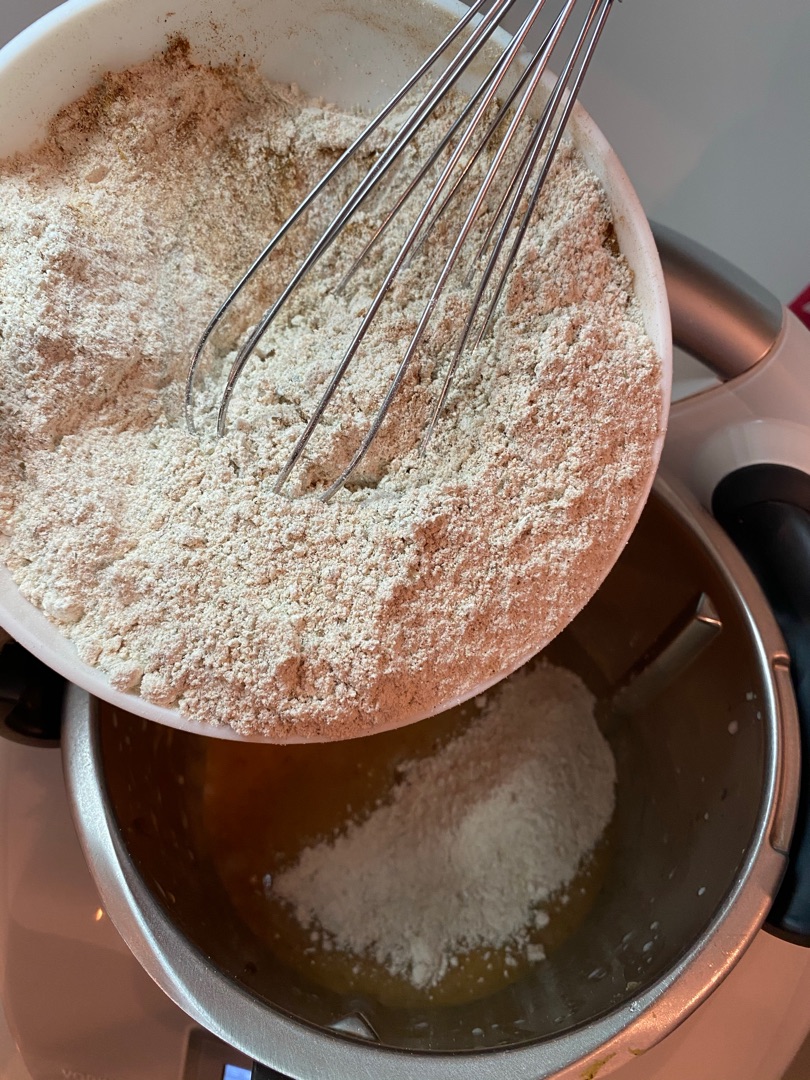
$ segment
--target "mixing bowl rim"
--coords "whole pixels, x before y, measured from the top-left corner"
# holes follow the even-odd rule
[[[470,1054],[475,1054],[478,1080],[502,1080],[506,1053],[517,1077],[563,1076],[598,1059],[606,1072],[656,1043],[693,1011],[730,971],[761,926],[783,873],[798,796],[798,772],[789,763],[798,759],[798,724],[794,700],[773,676],[785,654],[780,632],[752,574],[725,534],[687,492],[676,490],[659,477],[655,486],[656,497],[690,523],[696,537],[740,600],[755,647],[768,698],[759,704],[766,722],[765,775],[756,825],[735,880],[698,937],[665,974],[632,999],[580,1026],[531,1042],[483,1051],[422,1051],[389,1048],[317,1026],[265,1005],[207,961],[200,971],[200,952],[174,925],[141,876],[120,839],[114,813],[106,801],[95,704],[86,692],[71,686],[66,704],[63,743],[66,781],[81,843],[109,916],[136,957],[165,992],[193,1018],[229,1044],[299,1080],[330,1072],[350,1076],[360,1056],[371,1054],[376,1073],[387,1080],[465,1080]],[[231,1001],[223,1019],[221,1002]]]

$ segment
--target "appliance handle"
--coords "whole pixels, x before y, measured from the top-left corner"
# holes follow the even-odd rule
[[[786,874],[767,919],[766,929],[795,943],[810,947],[810,784],[807,780],[810,760],[810,476],[799,470],[780,465],[763,464],[746,466],[724,477],[713,496],[712,512],[744,556],[760,584],[783,635],[791,660],[791,676],[799,720],[803,778]]]
[[[782,331],[784,314],[781,302],[755,280],[714,252],[660,223],[650,223],[662,263],[671,314],[674,344],[700,360],[723,381],[728,381],[750,370],[773,349]]]
[[[652,226],[662,262],[671,310],[674,342],[718,374],[725,386],[678,402],[672,411],[663,462],[692,487],[704,485],[703,499],[750,565],[776,618],[791,657],[790,673],[799,720],[801,790],[785,876],[765,928],[798,944],[810,945],[810,563],[810,458],[794,451],[797,443],[806,448],[809,438],[807,372],[810,338],[774,296],[717,254],[659,224]],[[738,462],[732,452],[712,463],[713,476],[702,475],[694,449],[706,440],[733,442],[732,436],[743,422],[748,439],[760,416],[759,426],[776,435]]]
[[[661,258],[672,315],[673,341],[711,369],[726,385],[722,391],[691,397],[673,409],[669,445],[691,453],[690,443],[699,442],[697,432],[723,437],[726,426],[740,420],[730,403],[736,390],[733,380],[745,375],[768,357],[765,377],[752,386],[751,377],[736,384],[752,395],[751,409],[756,417],[756,401],[770,420],[799,419],[803,408],[807,414],[807,394],[801,396],[810,338],[784,338],[785,312],[779,300],[751,278],[708,249],[665,226],[652,225]],[[704,495],[720,525],[724,527],[751,567],[781,629],[791,661],[791,677],[797,706],[802,773],[796,822],[784,881],[769,915],[767,928],[800,944],[810,945],[810,578],[810,474],[776,453],[770,460],[767,453],[712,479]],[[691,488],[698,478],[676,453],[669,460]],[[794,415],[782,417],[786,396]],[[788,373],[784,386],[779,380],[781,373]]]
[[[799,721],[801,791],[785,877],[768,918],[767,928],[795,942],[810,946],[810,586],[810,469],[805,458],[784,452],[780,437],[807,445],[807,363],[809,338],[790,323],[791,317],[773,295],[718,255],[660,224],[652,226],[662,262],[672,316],[673,342],[707,365],[724,383],[723,388],[683,400],[673,408],[663,461],[691,487],[704,484],[703,498],[750,565],[768,601],[785,640],[791,660],[790,672]],[[736,462],[732,453],[723,469],[714,463],[715,476],[705,476],[696,466],[695,447],[705,440],[730,440],[736,423],[761,415],[769,419],[765,426],[778,435],[746,461]]]
[[[12,741],[31,746],[54,747],[59,745],[63,696],[65,684],[64,679],[15,642],[8,642],[0,650],[0,736]]]

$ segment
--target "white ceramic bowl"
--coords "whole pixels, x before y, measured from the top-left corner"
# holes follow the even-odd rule
[[[451,0],[414,0],[398,5],[382,5],[376,0],[185,0],[68,0],[0,50],[0,157],[24,149],[45,135],[49,117],[93,86],[104,72],[144,61],[164,48],[168,37],[180,33],[188,38],[199,58],[223,63],[247,56],[255,60],[263,72],[277,81],[296,81],[305,92],[345,106],[380,107],[440,39],[440,30],[464,8]],[[576,108],[570,127],[580,152],[604,186],[611,205],[619,244],[634,274],[636,291],[642,306],[647,331],[662,360],[662,396],[660,433],[637,508],[636,521],[649,493],[663,442],[671,378],[671,331],[664,279],[655,244],[641,205],[613,150],[581,107]],[[18,642],[71,682],[127,711],[174,727],[227,738],[266,741],[264,736],[242,736],[228,727],[216,727],[184,718],[177,710],[156,706],[137,695],[115,691],[102,672],[81,662],[72,643],[46,617],[23,598],[9,573],[0,567],[0,623]],[[476,695],[520,664],[471,689],[463,697]],[[616,544],[614,559],[619,556],[636,520]],[[545,642],[538,642],[519,663],[527,661]]]

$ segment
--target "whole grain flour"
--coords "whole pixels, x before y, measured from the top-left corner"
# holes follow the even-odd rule
[[[113,686],[196,719],[275,737],[343,738],[416,716],[514,666],[568,622],[606,571],[647,482],[660,420],[660,362],[644,333],[629,271],[616,246],[605,196],[570,144],[561,148],[492,333],[464,362],[424,460],[418,457],[419,440],[463,318],[463,284],[448,291],[374,447],[349,486],[327,505],[315,497],[351,458],[400,360],[427,296],[430,249],[446,250],[451,222],[440,222],[424,256],[404,271],[282,497],[272,492],[278,473],[375,290],[375,257],[340,295],[334,287],[341,257],[371,234],[382,208],[364,211],[299,291],[295,303],[265,338],[238,385],[224,438],[213,436],[223,377],[239,337],[287,279],[305,247],[336,206],[337,191],[262,275],[214,340],[195,389],[196,436],[184,424],[183,387],[193,346],[227,291],[304,193],[357,134],[364,121],[265,80],[250,67],[213,68],[195,63],[184,42],[174,42],[163,56],[113,75],[54,119],[44,145],[0,165],[0,365],[2,372],[0,512],[4,560],[25,595],[74,642],[81,659],[105,672]],[[367,169],[378,146],[371,145],[356,165]],[[395,229],[382,248],[399,243]]]

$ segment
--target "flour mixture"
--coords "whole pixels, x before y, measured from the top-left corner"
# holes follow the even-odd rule
[[[369,738],[322,746],[258,747],[207,739],[204,793],[205,835],[215,866],[232,902],[255,934],[286,962],[339,993],[365,993],[394,1006],[475,1000],[521,978],[571,935],[587,914],[601,886],[611,850],[605,831],[613,811],[615,768],[611,751],[594,721],[594,700],[577,675],[537,660],[474,701],[423,723]]]
[[[345,250],[333,251],[249,364],[231,408],[229,432],[216,441],[213,418],[229,353],[290,272],[308,238],[306,229],[261,278],[215,343],[196,395],[199,438],[187,432],[182,413],[183,382],[194,344],[225,293],[304,193],[355,136],[363,120],[305,99],[295,87],[272,85],[250,68],[199,66],[179,40],[163,56],[114,75],[54,119],[45,144],[0,166],[0,376],[3,385],[0,454],[0,515],[5,561],[25,595],[74,642],[81,659],[105,672],[113,686],[196,719],[274,737],[345,738],[424,713],[513,667],[571,620],[607,571],[649,476],[660,417],[660,364],[648,339],[602,191],[571,145],[562,146],[492,336],[466,359],[424,461],[416,450],[458,331],[464,283],[454,284],[361,474],[328,506],[314,497],[349,459],[381,399],[422,309],[430,250],[405,273],[287,491],[292,499],[271,493],[278,472],[375,288],[373,264],[358,275],[344,297],[331,290]],[[371,211],[355,222],[340,249],[360,248],[377,220]]]

